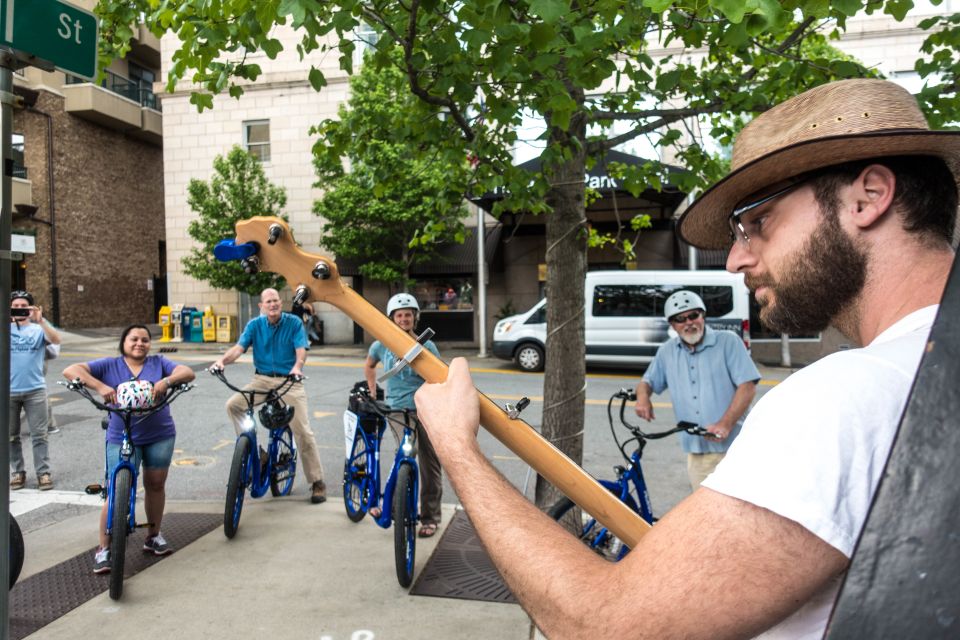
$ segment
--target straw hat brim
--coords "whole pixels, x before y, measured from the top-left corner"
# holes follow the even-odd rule
[[[907,130],[883,130],[865,133],[827,137],[795,143],[755,159],[732,172],[709,189],[688,207],[681,217],[678,226],[680,235],[687,243],[703,249],[725,249],[730,247],[730,234],[727,220],[736,205],[753,193],[786,179],[817,169],[852,161],[898,155],[917,155],[938,156],[944,159],[960,186],[960,132],[936,131],[911,129]]]

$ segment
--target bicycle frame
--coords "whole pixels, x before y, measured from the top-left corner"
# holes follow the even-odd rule
[[[372,490],[363,504],[364,511],[369,512],[372,507],[380,507],[381,515],[373,519],[380,528],[390,528],[392,524],[392,507],[397,475],[402,464],[410,464],[414,471],[414,493],[419,496],[419,471],[417,461],[413,454],[414,442],[417,435],[409,423],[409,418],[405,420],[403,430],[386,485],[381,492],[380,456],[382,437],[388,425],[388,417],[375,414],[378,422],[376,433],[370,433],[359,424],[359,415],[356,425],[353,442],[362,437],[365,445],[364,462],[371,476]],[[351,467],[356,466],[357,461],[351,457],[350,462]],[[419,510],[413,515],[419,520]]]

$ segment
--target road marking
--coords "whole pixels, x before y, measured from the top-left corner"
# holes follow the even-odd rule
[[[543,397],[537,396],[527,396],[508,394],[485,394],[489,399],[510,400],[518,400],[525,396],[532,402],[543,402]],[[584,404],[593,405],[606,405],[609,400],[590,399],[586,399]],[[664,408],[668,408],[672,407],[672,404],[668,403],[653,403],[653,407]]]
[[[522,461],[522,459],[516,456],[494,455],[493,454],[492,459],[496,460],[507,461]]]
[[[225,440],[221,439],[218,443],[212,447],[212,450],[218,450],[233,444],[237,441],[235,440]]]
[[[316,418],[322,418],[330,416],[337,415],[335,412],[330,412],[314,411],[313,413],[313,417]]]

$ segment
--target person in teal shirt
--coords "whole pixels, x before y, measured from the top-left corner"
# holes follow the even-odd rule
[[[417,432],[418,454],[420,477],[420,496],[421,526],[418,536],[431,537],[436,533],[441,515],[442,479],[441,465],[425,430],[418,423]],[[387,381],[386,402],[392,409],[408,409],[417,414],[413,395],[424,383],[424,379],[410,367],[406,367]],[[406,293],[395,294],[388,302],[387,314],[392,321],[414,338],[419,312],[419,306],[414,296]],[[376,386],[376,366],[383,361],[384,370],[390,370],[399,358],[391,352],[378,340],[369,347],[364,373],[368,388],[375,394]],[[438,349],[432,341],[428,340],[423,347],[439,357]],[[371,510],[371,515],[378,515]]]

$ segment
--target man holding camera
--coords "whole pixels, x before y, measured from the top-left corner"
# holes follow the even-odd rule
[[[20,290],[11,293],[10,394],[9,422],[10,428],[10,463],[12,474],[10,482],[10,490],[20,490],[27,484],[20,436],[21,428],[20,417],[21,411],[25,410],[31,433],[34,465],[40,491],[54,488],[50,470],[47,438],[48,422],[47,393],[43,370],[47,345],[60,345],[60,335],[43,319],[41,307],[35,305],[33,297],[30,293]]]

